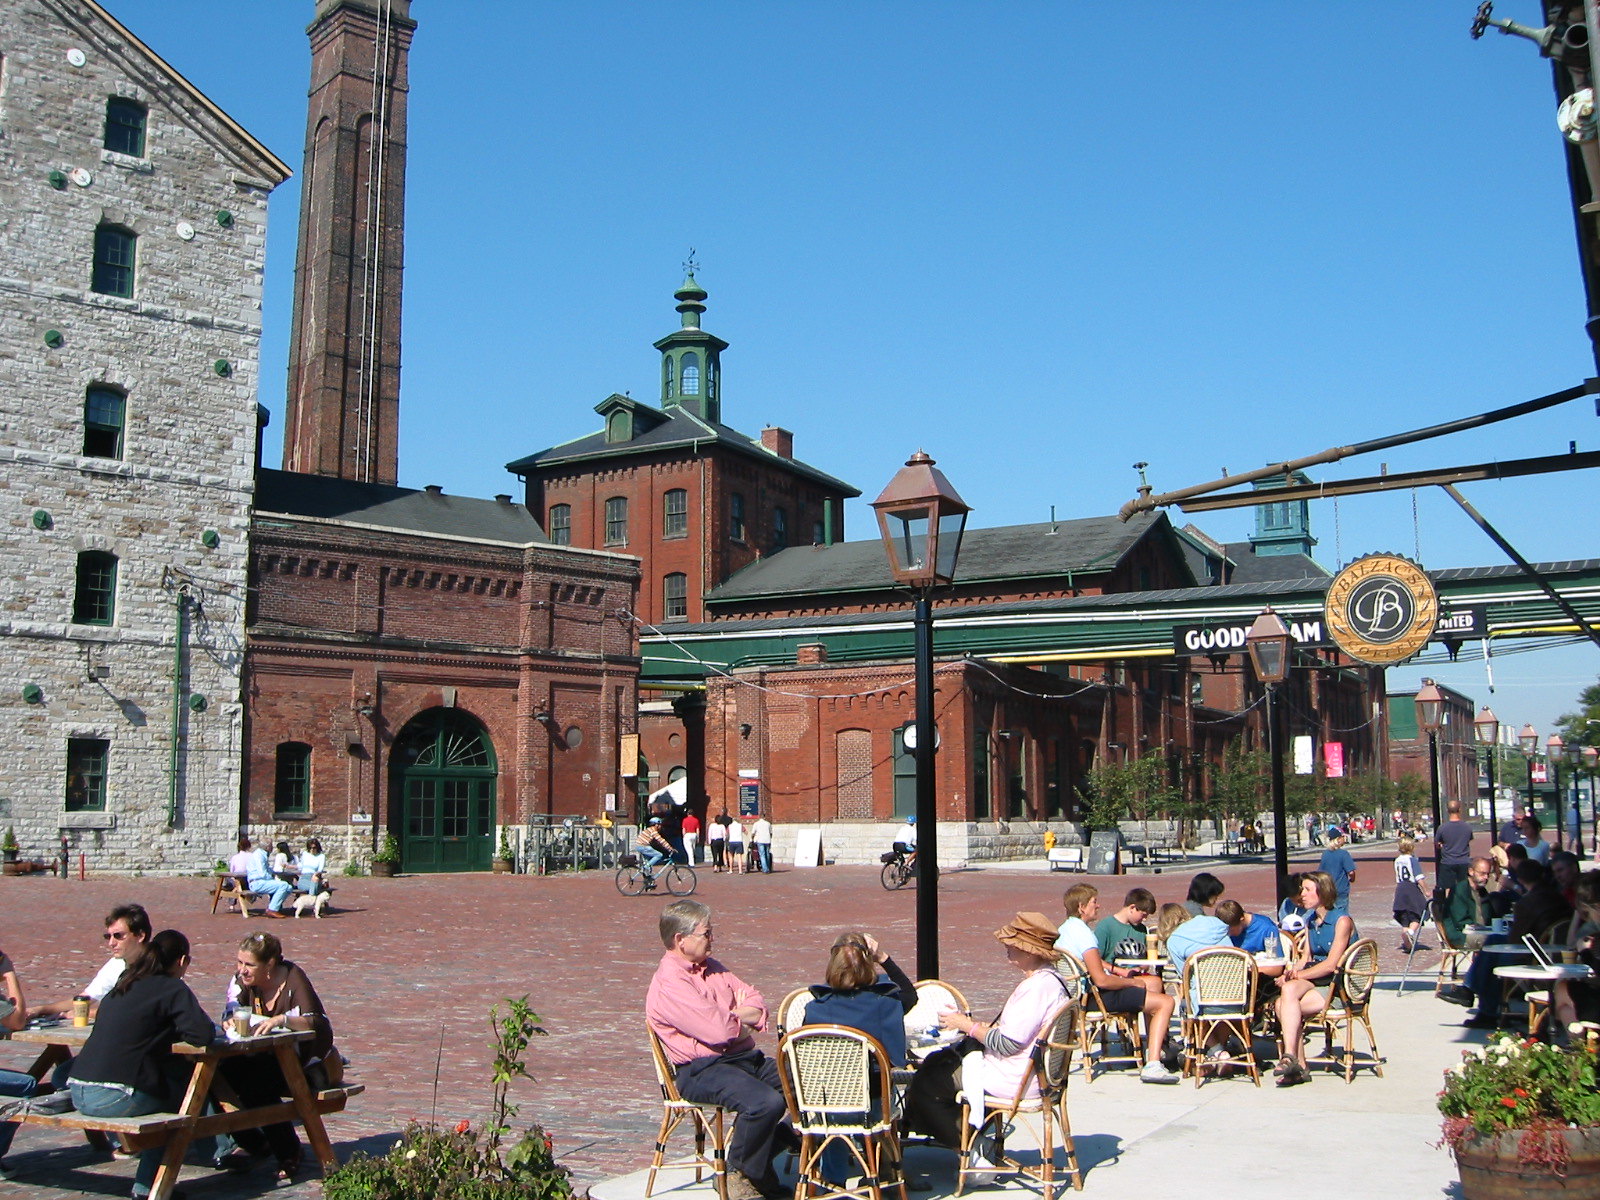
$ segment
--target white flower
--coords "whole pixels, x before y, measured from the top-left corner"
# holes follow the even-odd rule
[[[417,1151],[415,1148],[408,1150],[405,1156],[406,1159],[414,1159],[417,1155]]]
[[[1505,1066],[1509,1064],[1510,1060],[1507,1056],[1502,1055],[1496,1058],[1496,1065],[1501,1066]]]

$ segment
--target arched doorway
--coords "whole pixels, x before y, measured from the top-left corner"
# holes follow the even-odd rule
[[[481,722],[457,709],[438,708],[424,712],[408,723],[397,737],[391,759],[392,826],[399,832],[404,870],[421,873],[489,870],[496,805],[497,765],[493,747]]]

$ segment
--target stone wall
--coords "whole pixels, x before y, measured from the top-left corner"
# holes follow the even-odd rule
[[[288,173],[281,163],[81,0],[0,0],[0,501],[0,675],[0,826],[14,826],[25,858],[54,854],[63,834],[94,870],[199,870],[230,848],[238,820],[247,517],[252,493],[262,269],[268,192]],[[74,737],[109,743],[105,810],[67,812],[66,744]],[[131,299],[90,290],[96,229],[107,222],[136,234],[135,283]],[[117,557],[114,616],[108,625],[73,622],[78,554],[105,551]],[[85,390],[97,384],[126,393],[121,457],[84,456]],[[147,105],[144,155],[133,157],[102,148],[107,101],[112,95]]]

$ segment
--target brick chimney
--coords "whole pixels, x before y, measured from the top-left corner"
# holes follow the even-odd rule
[[[783,428],[768,426],[761,431],[761,443],[763,447],[785,459],[793,459],[793,433]]]
[[[828,662],[828,654],[827,645],[820,643],[810,643],[799,645],[796,649],[796,665],[820,665]]]

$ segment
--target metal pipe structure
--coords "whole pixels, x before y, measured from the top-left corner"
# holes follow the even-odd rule
[[[166,822],[169,828],[176,825],[179,800],[180,741],[182,736],[183,706],[183,649],[186,633],[188,598],[181,588],[176,596],[176,621],[172,689],[171,742],[169,756],[169,791]]]

